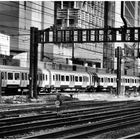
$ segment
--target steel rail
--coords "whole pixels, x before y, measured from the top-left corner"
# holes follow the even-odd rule
[[[133,134],[132,134],[119,138],[120,139],[139,139],[140,137],[140,132],[138,132]]]
[[[111,118],[109,119],[116,117],[120,117],[120,116],[124,117],[130,115],[130,117],[132,113],[136,115],[140,115],[140,113],[138,114],[137,112],[139,111],[140,107],[136,107],[138,108],[125,109],[111,110],[113,111],[94,113],[81,115],[65,118],[61,118],[50,120],[40,122],[36,122],[27,124],[17,125],[9,127],[2,127],[0,130],[0,137],[8,136],[12,134],[17,134],[25,132],[29,132],[29,130],[35,130],[44,129],[49,129],[57,127],[61,127],[65,125],[69,126],[72,125],[85,123],[92,122],[100,121],[101,120]],[[2,131],[3,129],[3,133]]]
[[[40,120],[47,119],[56,118],[58,117],[56,112],[54,112],[50,113],[52,112],[48,113],[50,112],[44,114],[31,116],[18,117],[12,118],[0,119],[0,123],[1,127],[7,125],[7,126],[9,125],[23,123],[27,123],[27,122]],[[121,103],[117,104],[103,106],[99,107],[101,106],[94,107],[83,109],[64,111],[62,111],[63,115],[63,118],[65,115],[65,117],[69,115],[72,115],[73,112],[73,115],[79,114],[79,113],[83,112],[87,113],[87,111],[91,112],[92,110],[95,111],[103,111],[101,110],[107,111],[108,109],[112,109],[114,106],[114,108],[117,107],[117,109],[119,105],[120,109],[123,105],[123,107],[128,106],[130,107],[137,106],[140,104],[136,102],[137,103],[129,104],[129,105]]]
[[[69,127],[71,128],[66,128],[63,130],[59,130],[51,132],[44,134],[32,136],[22,138],[24,139],[35,139],[50,138],[69,139],[86,138],[92,138],[97,135],[103,133],[114,130],[122,128],[128,126],[137,125],[135,124],[140,123],[140,118],[139,120],[140,114],[139,112],[138,115],[134,114],[130,115],[121,116],[114,118],[107,119],[100,121],[92,123],[91,121],[91,123],[75,126]]]

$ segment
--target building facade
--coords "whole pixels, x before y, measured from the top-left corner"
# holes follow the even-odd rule
[[[115,47],[115,50],[119,45],[122,49],[122,51],[121,70],[122,74],[129,75],[137,75],[139,72],[139,62],[138,55],[139,47],[139,43],[131,42],[133,43],[128,42],[128,43],[121,42],[123,43],[114,43]],[[125,1],[124,4],[124,8],[123,6],[124,12],[123,10],[123,15],[126,21],[128,27],[139,27],[140,23],[139,21],[140,19],[139,17],[140,13],[140,9],[138,8],[140,3],[137,1]],[[124,22],[122,21],[121,14],[121,2],[117,1],[115,3],[115,27],[120,27],[124,26]],[[114,68],[116,71],[117,67],[117,57],[115,57],[114,60]]]
[[[36,27],[40,30],[48,28],[55,25],[55,27],[61,29],[65,29],[69,28],[72,29],[76,28],[80,29],[91,28],[97,28],[116,27],[120,27],[124,25],[124,24],[121,18],[121,1],[0,1],[0,20],[1,18],[0,27],[0,32],[10,36],[10,54],[13,58],[20,59],[24,62],[24,66],[29,66],[30,39],[30,27]],[[39,62],[49,62],[65,64],[67,63],[72,64],[72,63],[79,64],[96,68],[106,68],[108,72],[113,72],[116,68],[117,61],[115,55],[115,49],[117,46],[121,46],[123,51],[124,56],[122,59],[122,72],[125,74],[131,73],[132,75],[138,71],[138,67],[135,67],[139,64],[138,59],[136,59],[139,47],[138,43],[102,43],[71,43],[67,44],[65,43],[55,44],[49,43],[51,44],[39,44],[38,50]],[[124,16],[127,22],[128,26],[132,27],[140,25],[140,10],[139,8],[140,2],[136,1],[124,1]],[[134,50],[133,57],[127,57],[132,50]],[[129,67],[133,65],[133,67]]]
[[[56,8],[56,26],[59,28],[64,28],[62,29],[68,28],[72,29],[76,28],[80,29],[93,28],[103,28],[104,26],[104,2],[94,1],[70,1],[72,2],[66,1],[58,1],[60,2],[55,2]],[[87,65],[93,67],[103,68],[103,43],[86,43],[82,44],[78,43],[72,44],[66,44],[62,43],[64,44],[59,44],[60,48],[63,48],[63,52],[62,52],[70,61],[72,57],[76,61],[73,63],[79,63],[85,65]]]
[[[25,61],[24,66],[29,66],[29,62],[30,42],[30,27],[36,27],[40,30],[43,29],[48,28],[54,24],[54,2],[42,1],[1,1],[0,4],[0,16],[1,20],[0,27],[0,32],[6,34],[10,36],[10,55],[14,57],[12,58],[20,59],[23,61]],[[48,54],[48,58],[52,57],[53,51],[53,44],[39,44],[38,50],[39,60],[43,60],[44,51],[49,52]]]

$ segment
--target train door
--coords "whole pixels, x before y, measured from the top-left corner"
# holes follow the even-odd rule
[[[88,77],[87,76],[83,76],[83,80],[82,85],[83,88],[87,87]]]
[[[6,87],[7,85],[7,72],[3,71],[1,73],[2,85],[2,87]]]
[[[58,88],[59,86],[60,88],[61,83],[60,78],[60,74],[56,74],[55,86],[54,84],[54,86]]]
[[[99,78],[98,75],[94,73],[92,76],[94,87],[97,88],[99,84],[100,80],[99,82]]]
[[[71,88],[75,86],[74,79],[74,75],[70,75],[70,86]]]
[[[108,84],[108,82],[109,82],[107,77],[104,77],[104,82],[103,83],[105,88],[107,88]]]
[[[25,75],[26,74],[22,72],[21,75],[21,80],[20,87],[26,87]]]
[[[25,74],[25,86],[26,88],[29,84],[28,75],[30,74],[26,73]]]
[[[14,74],[15,84],[19,86],[20,86],[20,82],[21,80],[20,76],[20,72],[15,72]]]

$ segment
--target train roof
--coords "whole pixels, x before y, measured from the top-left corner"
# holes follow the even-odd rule
[[[97,73],[98,76],[111,76],[109,77],[113,76],[117,76],[117,74],[104,73]],[[121,75],[121,77],[125,77],[136,78],[140,78],[138,76],[126,75]]]
[[[47,71],[54,72],[67,73],[76,73],[87,74],[89,73],[85,72],[73,71],[61,70],[50,69],[46,69],[49,70]]]
[[[0,65],[0,69],[6,69],[19,70],[29,70],[29,68],[25,67],[14,66],[4,65]]]
[[[15,66],[4,65],[0,65],[0,70],[8,69],[11,70],[25,70],[29,71],[29,67],[25,67]],[[42,69],[38,68],[39,71]]]

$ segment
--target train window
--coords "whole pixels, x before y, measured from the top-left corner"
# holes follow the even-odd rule
[[[105,81],[103,80],[105,79],[101,78],[101,82]]]
[[[42,80],[45,80],[45,77],[43,73],[42,76]]]
[[[78,82],[78,76],[75,76],[75,81]]]
[[[80,75],[79,80],[81,83],[82,81],[82,77]]]
[[[24,80],[24,73],[21,73],[21,79]]]
[[[75,76],[73,74],[73,81],[75,81],[75,78],[74,80]]]
[[[113,83],[113,78],[111,78],[111,82]]]
[[[8,73],[8,78],[9,80],[13,80],[13,73]]]
[[[57,82],[59,78],[57,74],[56,75],[56,80]]]
[[[4,79],[4,72],[1,72],[1,79]]]
[[[130,79],[128,79],[128,83],[130,83]]]
[[[136,80],[135,78],[135,82],[136,84]]]
[[[70,75],[70,81],[72,81],[72,75]]]
[[[60,80],[60,73],[59,75],[59,82]]]
[[[47,74],[46,77],[46,82],[48,78],[47,79]]]
[[[53,75],[53,81],[55,81],[55,75]]]
[[[20,73],[15,73],[15,80],[19,80],[20,79],[19,74]]]
[[[127,79],[125,79],[125,83],[127,83]]]
[[[27,73],[25,73],[25,80],[27,80]]]
[[[69,76],[66,76],[66,81],[69,81]]]
[[[64,75],[61,75],[61,81],[65,81],[65,79]]]

